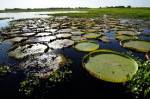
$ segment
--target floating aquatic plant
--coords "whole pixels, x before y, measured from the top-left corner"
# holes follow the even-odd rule
[[[116,35],[116,39],[120,40],[121,41],[125,40],[138,39],[138,37],[137,36],[133,36],[121,35]]]
[[[138,35],[138,32],[132,31],[117,31],[117,35],[130,35],[131,36]]]
[[[124,48],[127,48],[141,52],[149,52],[150,50],[150,42],[149,41],[139,40],[124,40],[126,41],[122,41],[121,44]]]
[[[95,39],[99,37],[100,36],[102,35],[99,33],[86,33],[84,36],[85,38],[90,39]]]
[[[17,59],[22,59],[30,55],[36,54],[39,53],[44,53],[44,52],[47,48],[47,46],[39,43],[35,43],[37,44],[26,44],[22,46],[18,46],[18,47],[12,50],[8,53],[9,56],[14,58]]]
[[[99,79],[110,82],[119,83],[125,82],[131,79],[134,74],[136,74],[136,72],[138,69],[138,65],[134,59],[130,58],[130,57],[114,51],[106,50],[99,50],[92,52],[88,54],[88,55],[84,57],[83,62],[83,66],[90,74],[98,79]]]
[[[80,42],[75,45],[75,50],[76,48],[79,52],[80,51],[88,52],[96,50],[99,48],[99,44],[93,41],[82,41]]]
[[[111,42],[109,37],[105,36],[101,36],[99,39],[103,42],[107,43]]]

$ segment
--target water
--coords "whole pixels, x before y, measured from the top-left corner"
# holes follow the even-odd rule
[[[84,13],[84,11],[50,11],[52,12],[48,11],[50,12],[24,12],[10,13],[0,13],[0,17],[4,17],[13,18],[13,19],[0,20],[0,28],[3,27],[8,26],[8,22],[12,20],[15,20],[25,18],[44,18],[51,17],[46,14],[50,14],[63,13]]]

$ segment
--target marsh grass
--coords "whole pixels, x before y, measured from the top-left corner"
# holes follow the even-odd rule
[[[79,17],[88,18],[100,17],[106,14],[109,15],[110,15],[117,18],[126,18],[141,19],[150,19],[150,8],[93,8],[91,9],[86,9],[84,10],[88,12],[86,13],[64,13],[54,14],[54,16],[63,16],[76,17],[81,18]]]

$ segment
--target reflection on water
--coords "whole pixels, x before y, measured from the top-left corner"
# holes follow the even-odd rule
[[[12,19],[0,20],[0,28],[3,27],[8,26],[8,22],[15,19],[16,21],[16,19],[29,18],[44,18],[51,17],[46,14],[50,14],[63,13],[83,13],[86,11],[50,11],[52,12],[48,11],[50,12],[25,12],[11,13],[0,13],[0,17],[5,17],[14,18]]]
[[[5,27],[9,26],[8,25],[8,22],[12,19],[8,19],[4,20],[0,20],[0,28]]]
[[[17,63],[17,61],[8,57],[7,52],[11,47],[13,45],[9,42],[2,42],[4,43],[0,43],[0,64],[2,64],[13,65]]]

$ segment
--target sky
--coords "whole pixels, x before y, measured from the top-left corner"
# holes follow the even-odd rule
[[[0,0],[0,9],[11,8],[42,8],[59,7],[94,7],[94,8],[98,7],[102,6],[100,7],[111,6],[125,6],[130,5],[136,7],[150,7],[150,0]]]

